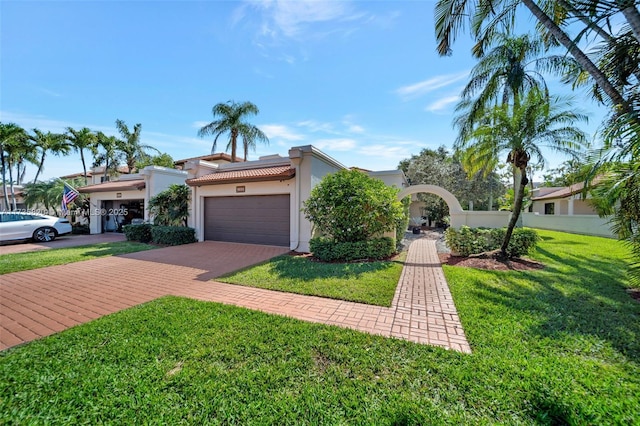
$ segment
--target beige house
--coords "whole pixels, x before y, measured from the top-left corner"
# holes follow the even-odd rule
[[[583,196],[584,183],[582,182],[566,187],[555,188],[551,187],[542,187],[534,189],[534,195],[531,199],[532,203],[530,207],[529,212],[541,215],[597,215],[597,213],[588,201],[590,195]]]
[[[262,157],[258,160],[236,163],[229,163],[221,161],[209,161],[199,158],[185,162],[182,168],[190,174],[186,182],[192,189],[192,212],[190,218],[190,226],[194,227],[198,241],[213,240],[284,246],[297,251],[309,251],[309,241],[312,235],[312,225],[304,216],[301,210],[312,189],[326,175],[347,168],[342,164],[311,145],[290,148],[287,157],[276,155]],[[389,185],[402,188],[407,185],[404,174],[398,170],[382,172],[367,172],[373,177],[379,178]]]
[[[104,176],[100,169],[92,169],[91,178],[92,184],[78,188],[79,192],[88,195],[90,204],[89,219],[90,234],[95,234],[120,231],[122,226],[130,223],[135,220],[149,221],[147,206],[150,198],[165,190],[172,184],[183,184],[188,174],[184,171],[157,166],[148,166],[136,173],[130,174],[122,174],[117,177],[110,177],[110,180],[104,181]]]

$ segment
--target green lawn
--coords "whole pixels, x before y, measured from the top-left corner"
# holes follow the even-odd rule
[[[351,301],[383,306],[390,306],[402,271],[402,261],[406,255],[394,261],[384,261],[360,263],[325,263],[312,261],[309,257],[283,255],[261,264],[217,278],[216,281],[282,291]]]
[[[533,257],[548,266],[540,272],[488,272],[445,266],[445,272],[473,353],[469,355],[324,325],[310,323],[219,304],[168,297],[109,316],[0,354],[0,424],[330,424],[422,425],[431,424],[640,424],[640,304],[625,294],[625,247],[613,240],[542,231],[543,240]]]
[[[50,266],[65,264],[107,256],[117,255],[152,249],[156,247],[151,245],[134,242],[124,241],[120,242],[112,242],[73,247],[41,250],[31,252],[7,254],[0,256],[0,275],[20,271],[35,269]]]

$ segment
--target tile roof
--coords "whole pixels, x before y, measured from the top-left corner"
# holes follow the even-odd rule
[[[136,190],[144,189],[146,185],[144,179],[137,179],[133,180],[110,181],[86,186],[78,188],[78,192],[83,193],[108,192],[111,191]]]
[[[211,154],[183,159],[177,160],[173,163],[177,165],[182,165],[188,161],[203,160],[205,161],[224,160],[231,163],[231,156],[226,153],[214,153],[216,154]],[[240,158],[236,158],[236,162],[244,162],[244,159]]]
[[[293,178],[295,175],[295,169],[287,165],[285,166],[279,166],[239,170],[224,171],[224,170],[192,179],[188,179],[186,183],[191,186],[209,185],[248,182],[286,180]]]
[[[561,188],[557,190],[543,195],[538,197],[533,197],[532,200],[539,200],[550,199],[565,198],[580,192],[584,189],[584,182],[580,182],[569,186]]]

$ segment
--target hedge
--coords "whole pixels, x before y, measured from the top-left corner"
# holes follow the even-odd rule
[[[445,240],[450,249],[457,254],[461,256],[468,256],[498,249],[501,247],[506,232],[506,228],[495,228],[491,229],[483,228],[471,228],[464,225],[457,230],[449,227],[445,233]],[[539,238],[537,233],[533,229],[515,228],[507,248],[507,255],[512,258],[519,257],[526,254],[535,247]]]
[[[144,243],[151,243],[166,245],[178,245],[196,242],[195,231],[193,228],[178,226],[158,226],[147,224],[141,224],[137,225],[127,225],[123,226],[123,231],[128,241],[136,241]]]
[[[137,225],[124,225],[122,228],[127,240],[130,241],[135,241],[144,243],[148,243],[152,241],[151,228],[151,224],[139,224]]]
[[[157,244],[170,245],[179,245],[193,243],[197,241],[195,237],[195,231],[193,228],[178,226],[152,226],[151,228],[152,242]]]
[[[327,262],[362,260],[378,260],[387,259],[395,253],[396,249],[395,241],[389,237],[375,238],[364,241],[350,242],[337,242],[328,238],[321,237],[310,239],[310,249],[313,255],[320,260]]]

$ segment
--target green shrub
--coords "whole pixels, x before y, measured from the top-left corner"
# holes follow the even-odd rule
[[[72,225],[72,234],[81,235],[85,235],[90,234],[90,230],[89,225],[76,223]]]
[[[180,226],[151,226],[151,232],[152,242],[157,244],[168,245],[172,246],[193,243],[197,241],[195,237],[195,231],[193,228]]]
[[[463,226],[458,229],[448,228],[445,233],[445,241],[451,250],[461,256],[468,256],[498,249],[501,247],[506,232],[506,228],[495,228],[491,229],[483,228],[472,228]],[[513,232],[511,239],[507,248],[507,255],[510,257],[519,257],[528,253],[531,249],[535,247],[539,238],[537,233],[531,229],[516,228]]]
[[[304,203],[303,211],[307,219],[311,221],[318,232],[322,235],[338,242],[348,242],[365,241],[396,229],[398,222],[404,217],[402,203],[397,199],[398,189],[388,186],[381,180],[373,178],[358,170],[342,170],[332,174],[325,176],[320,183],[313,188],[309,198]]]
[[[364,241],[350,242],[339,242],[326,238],[321,237],[310,239],[310,247],[311,251],[316,258],[326,262],[345,261],[362,260],[366,259],[373,260],[380,260],[388,258],[395,253],[395,243],[393,239],[389,237],[376,238]]]
[[[135,241],[144,243],[148,243],[152,240],[151,229],[151,224],[138,224],[136,225],[124,225],[122,228],[127,240],[130,241]]]
[[[408,228],[410,217],[410,211],[411,197],[406,197],[401,200],[403,211],[403,215],[397,219],[396,226],[396,249],[398,249],[405,235],[405,233]]]

